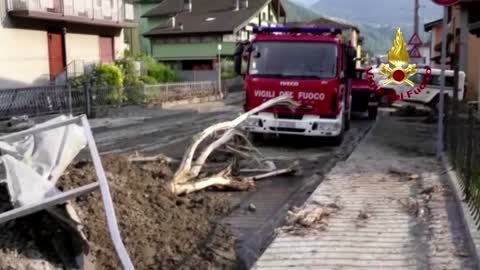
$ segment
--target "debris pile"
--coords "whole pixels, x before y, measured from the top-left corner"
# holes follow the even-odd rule
[[[102,161],[110,187],[121,236],[136,269],[230,269],[235,267],[237,261],[234,249],[234,241],[226,228],[215,222],[215,218],[226,214],[229,210],[227,201],[203,190],[210,187],[224,189],[245,190],[254,186],[257,180],[277,175],[299,172],[298,162],[287,168],[277,169],[273,162],[266,160],[237,127],[251,115],[272,106],[286,106],[292,108],[299,105],[285,96],[281,96],[270,100],[230,121],[212,125],[194,137],[175,173],[170,168],[176,161],[163,155],[144,157],[139,155],[102,157]],[[121,265],[110,236],[101,192],[95,192],[83,197],[77,197],[63,207],[48,208],[46,212],[40,212],[0,224],[4,237],[0,239],[1,257],[15,256],[19,248],[1,241],[17,242],[19,235],[28,235],[19,242],[33,243],[22,251],[28,259],[33,253],[51,268],[61,265],[71,268],[67,262],[73,259],[81,259],[80,265],[97,269],[120,269]],[[65,132],[65,142],[58,144],[55,136],[48,136],[50,144],[60,148],[59,164],[54,164],[52,176],[43,180],[48,181],[50,189],[66,191],[96,182],[101,166],[84,160],[70,165],[77,152],[67,151],[71,144],[83,146],[86,141],[76,141]],[[293,223],[299,223],[305,226],[313,226],[321,221],[332,210],[317,211],[300,215]],[[14,182],[7,176],[7,183],[25,183],[29,181],[38,184],[37,180],[22,174],[15,174]],[[22,193],[39,192],[34,185],[22,184]],[[48,192],[43,192],[36,202],[51,196]],[[18,269],[31,269],[28,265],[7,267]],[[14,164],[13,168],[24,166],[22,159]],[[53,251],[43,249],[45,245],[53,246]],[[107,213],[111,216],[114,210],[109,207]],[[36,168],[36,159],[29,166]],[[83,241],[82,246],[78,245],[76,240]],[[187,197],[178,196],[193,193]],[[25,224],[20,226],[11,224]]]
[[[168,191],[165,185],[172,173],[169,167],[160,161],[156,161],[144,163],[130,162],[126,156],[108,156],[103,158],[103,163],[108,175],[123,240],[137,269],[174,269],[178,268],[187,269],[216,269],[229,268],[237,262],[234,250],[234,242],[227,229],[213,222],[215,217],[226,214],[229,210],[228,203],[220,197],[206,193],[196,193],[186,197],[178,197]],[[90,194],[86,199],[78,199],[74,204],[84,225],[84,229],[96,262],[97,269],[119,269],[119,264],[108,233],[104,211],[101,206],[101,197],[99,192]],[[58,184],[66,189],[93,181],[95,177],[95,170],[92,164],[88,162],[79,162],[71,166],[60,180]]]
[[[242,114],[233,120],[219,123],[213,125],[208,127],[194,137],[191,143],[183,157],[179,167],[171,180],[168,184],[168,189],[173,193],[179,195],[195,192],[213,186],[223,188],[238,190],[247,190],[254,186],[256,180],[281,174],[290,173],[297,171],[298,164],[294,164],[293,167],[276,170],[275,166],[263,174],[254,176],[239,176],[234,173],[239,167],[241,160],[251,161],[252,160],[257,163],[257,169],[263,170],[271,165],[251,143],[243,132],[237,128],[249,117],[272,106],[285,106],[292,109],[299,105],[286,96],[281,96],[272,99],[247,112]],[[208,161],[214,151],[218,153],[220,151],[228,154],[224,168],[219,171],[211,171],[205,170]],[[140,162],[143,160],[151,160],[153,157],[140,157],[136,156],[134,159]]]
[[[422,189],[419,193],[415,198],[410,197],[408,198],[403,198],[398,200],[399,204],[412,216],[420,220],[421,221],[425,221],[430,218],[430,214],[431,212],[430,208],[428,204],[432,198],[432,193],[436,193],[438,192],[444,195],[448,196],[451,192],[447,185],[443,186],[436,185],[434,186],[430,186]]]
[[[289,211],[287,216],[286,225],[278,229],[277,233],[281,232],[299,236],[304,235],[308,232],[310,233],[314,232],[325,231],[328,226],[328,218],[342,208],[337,203],[323,204],[316,202],[317,207],[310,207],[298,208],[294,207],[292,211]]]
[[[201,192],[185,197],[178,197],[168,191],[165,184],[172,173],[169,167],[158,161],[143,163],[130,163],[127,156],[108,156],[103,158],[103,163],[109,179],[112,195],[123,240],[134,263],[136,269],[233,269],[236,263],[233,239],[228,229],[214,222],[216,217],[224,215],[230,210],[226,199],[211,193]],[[44,212],[35,214],[0,225],[0,238],[1,258],[0,269],[32,269],[52,269],[53,265],[63,266],[61,255],[52,247],[51,239],[58,239],[67,235],[59,233],[63,230]],[[120,269],[121,267],[110,239],[100,192],[95,192],[85,197],[81,197],[72,203],[82,222],[83,230],[89,243],[89,256],[96,269]],[[93,164],[84,160],[71,165],[58,182],[58,187],[64,190],[93,182],[96,176]],[[26,268],[36,265],[47,265],[51,268]],[[19,257],[26,257],[25,263],[19,265]],[[32,253],[43,262],[32,260]]]

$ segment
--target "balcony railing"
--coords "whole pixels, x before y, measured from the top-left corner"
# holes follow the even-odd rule
[[[53,19],[56,17],[66,17],[62,20],[74,19],[76,21],[82,20],[91,21],[99,21],[120,23],[127,22],[135,22],[134,7],[132,3],[126,3],[122,0],[8,0],[8,11],[14,14],[18,13],[24,16],[32,15],[30,13]]]

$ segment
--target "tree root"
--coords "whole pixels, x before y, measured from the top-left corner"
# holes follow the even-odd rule
[[[195,136],[182,159],[180,165],[169,184],[169,188],[173,193],[178,195],[191,193],[197,191],[213,186],[238,190],[245,190],[255,186],[255,180],[291,172],[296,169],[292,168],[274,171],[269,171],[264,174],[251,177],[244,177],[244,178],[232,176],[232,171],[233,165],[238,165],[238,159],[255,160],[259,166],[264,165],[264,158],[260,151],[254,147],[245,134],[236,128],[250,116],[273,106],[283,105],[293,109],[299,105],[287,96],[281,96],[270,100],[247,112],[242,114],[233,120],[219,123],[210,126]],[[234,161],[227,168],[212,176],[200,177],[199,176],[206,164],[208,157],[215,151],[220,151],[218,150],[230,152],[234,157]],[[128,160],[132,162],[139,162],[160,160],[169,164],[173,163],[173,159],[160,155],[153,157],[132,157]],[[204,147],[197,155],[197,150],[208,138],[213,138],[213,142]],[[268,164],[272,170],[277,168]]]

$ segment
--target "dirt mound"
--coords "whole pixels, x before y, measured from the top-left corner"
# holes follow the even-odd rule
[[[130,163],[124,156],[108,156],[101,159],[108,176],[112,195],[123,240],[132,259],[136,269],[231,269],[236,267],[237,258],[234,249],[234,241],[228,228],[219,225],[213,220],[217,217],[224,215],[230,210],[225,199],[213,193],[203,192],[181,197],[174,196],[164,188],[165,181],[173,174],[168,167],[159,163]],[[96,192],[84,197],[78,198],[73,204],[84,225],[83,230],[90,244],[90,252],[95,258],[95,269],[121,269],[109,235],[100,192]],[[58,182],[58,186],[65,190],[84,184],[93,182],[96,177],[92,163],[83,161],[72,165]],[[3,233],[11,234],[9,241],[18,238],[27,242],[24,246],[39,237],[46,237],[31,231],[39,220],[28,217],[13,222],[27,225],[20,227],[4,226]],[[52,257],[52,251],[40,251],[45,259],[58,265],[59,261]],[[32,245],[30,249],[42,249],[42,245]],[[20,230],[30,232],[27,240]],[[0,237],[0,249],[4,245]]]

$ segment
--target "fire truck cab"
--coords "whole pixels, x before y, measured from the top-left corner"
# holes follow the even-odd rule
[[[277,27],[262,27],[254,29],[255,37],[250,44],[240,44],[237,50],[235,62],[235,71],[244,75],[244,83],[245,97],[244,110],[247,111],[272,98],[286,94],[301,105],[293,111],[288,108],[278,106],[271,108],[252,116],[246,120],[243,128],[252,133],[295,134],[299,135],[329,137],[334,139],[335,144],[341,144],[345,131],[349,129],[352,79],[355,75],[355,61],[356,51],[348,44],[341,40],[341,30],[333,28],[323,28],[311,27],[299,28]]]

